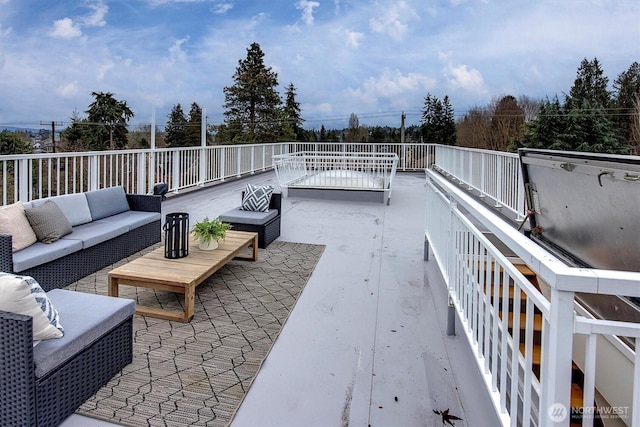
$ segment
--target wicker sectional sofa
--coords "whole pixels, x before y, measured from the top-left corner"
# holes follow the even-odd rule
[[[0,309],[0,387],[4,395],[0,402],[0,424],[10,426],[57,426],[116,374],[132,361],[134,301],[61,289],[83,277],[151,245],[161,240],[161,196],[133,195],[124,194],[122,187],[111,187],[106,189],[50,198],[70,222],[72,231],[52,243],[36,242],[22,249],[13,251],[11,234],[0,234],[0,270],[2,275],[26,281],[32,277],[55,309],[64,328],[62,337],[36,341],[37,317],[18,313],[14,310]],[[36,208],[44,204],[46,199],[23,204],[28,208]],[[0,290],[0,304],[6,304],[6,291]]]
[[[73,232],[50,244],[36,242],[28,247],[12,253],[12,235],[0,234],[0,271],[15,273],[34,277],[45,291],[66,286],[88,275],[160,241],[161,237],[161,196],[125,194],[122,187],[117,186],[98,190],[36,200],[22,204],[27,208],[37,207],[50,200],[59,205],[62,211],[70,220]],[[85,212],[84,216],[78,213]]]

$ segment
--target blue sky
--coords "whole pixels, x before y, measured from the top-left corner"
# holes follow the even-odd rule
[[[401,111],[406,111],[408,124],[418,124],[425,96],[429,93],[440,98],[448,95],[458,116],[475,106],[486,106],[493,98],[509,95],[539,98],[561,96],[571,87],[581,60],[598,58],[610,83],[640,57],[640,2],[636,0],[314,0],[0,0],[0,125],[20,125],[29,127],[54,120],[67,123],[74,110],[83,114],[93,100],[91,92],[112,92],[136,113],[131,123],[150,123],[154,108],[157,124],[164,124],[173,105],[180,103],[186,112],[194,101],[206,110],[209,124],[223,122],[224,87],[232,85],[234,71],[251,43],[258,42],[265,54],[265,64],[277,72],[281,95],[289,83],[294,84],[307,128],[346,128],[350,113],[356,113],[361,124],[399,126]]]

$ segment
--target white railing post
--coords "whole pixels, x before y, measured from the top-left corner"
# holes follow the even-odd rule
[[[198,182],[197,186],[203,187],[207,179],[207,172],[206,167],[207,163],[206,158],[207,152],[206,148],[207,144],[206,135],[206,109],[202,107],[201,112],[201,147],[199,151],[199,159]]]
[[[88,178],[88,182],[89,190],[95,190],[99,189],[99,175],[100,171],[99,164],[99,154],[89,156],[89,160],[88,167],[89,165]]]
[[[173,190],[176,194],[181,185],[180,176],[181,166],[180,162],[181,162],[180,150],[176,150],[171,152],[173,157],[172,166],[172,179],[174,190]]]
[[[146,184],[147,181],[146,174],[147,167],[146,162],[146,156],[144,152],[137,153],[137,183],[136,194],[145,194],[147,185]]]
[[[220,169],[220,177],[221,181],[225,181],[226,172],[225,168],[226,162],[226,155],[225,157],[226,150],[223,146],[220,149],[220,165],[219,163]]]
[[[250,171],[251,175],[254,175],[255,173],[255,152],[256,146],[254,145],[251,146],[250,157]]]
[[[147,192],[152,194],[153,187],[156,183],[156,152],[155,148],[154,148],[147,152],[148,159],[147,164],[147,181],[148,185]]]
[[[237,177],[241,177],[241,170],[242,150],[242,146],[238,146],[236,150],[237,152],[236,171],[236,175]]]
[[[543,326],[548,328],[546,339],[543,343],[541,365],[541,383],[540,425],[569,425],[571,408],[570,404],[574,314],[574,292],[566,291],[560,291],[551,287],[550,294],[550,310],[548,322]]]
[[[30,164],[31,162],[29,158],[24,158],[14,162],[14,165],[18,167],[14,170],[14,181],[18,184],[13,186],[18,190],[18,200],[26,201],[30,200],[31,187],[29,179]]]

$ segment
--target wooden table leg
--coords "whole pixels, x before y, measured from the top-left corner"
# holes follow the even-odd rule
[[[108,277],[108,294],[109,296],[118,297],[119,295],[119,290],[118,279],[115,277]]]
[[[258,256],[258,235],[256,234],[253,239],[252,248],[252,259],[253,261],[257,260]]]
[[[195,308],[195,286],[192,284],[186,287],[184,292],[185,298],[185,303],[184,312],[185,322],[189,322],[192,318],[194,314]]]

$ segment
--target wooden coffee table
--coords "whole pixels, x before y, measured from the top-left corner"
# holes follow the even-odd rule
[[[229,230],[224,241],[219,241],[219,247],[214,250],[200,250],[197,243],[190,236],[188,256],[176,259],[169,259],[164,257],[164,247],[159,248],[122,266],[116,268],[108,273],[108,295],[118,297],[120,285],[142,287],[184,294],[185,299],[184,311],[167,310],[155,307],[137,305],[136,310],[137,314],[169,320],[189,322],[194,315],[195,293],[195,288],[232,259],[239,258],[256,261],[258,254],[258,233]]]

